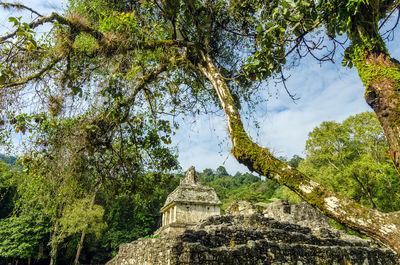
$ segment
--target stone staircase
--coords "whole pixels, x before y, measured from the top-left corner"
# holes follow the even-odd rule
[[[334,233],[326,233],[314,234],[310,228],[287,222],[283,222],[256,213],[248,215],[234,215],[212,216],[203,221],[191,230],[187,230],[181,235],[150,239],[142,239],[121,246],[119,254],[106,265],[139,264],[144,265],[167,264],[171,265],[218,264],[269,264],[284,265],[294,264],[298,265],[313,264],[336,264],[383,265],[400,264],[400,259],[394,252],[371,240],[365,240],[355,237],[343,239]]]

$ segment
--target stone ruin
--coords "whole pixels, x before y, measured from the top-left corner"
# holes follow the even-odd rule
[[[185,178],[180,181],[180,185],[168,196],[164,205],[160,211],[162,214],[162,227],[155,232],[155,234],[161,234],[180,233],[193,226],[197,225],[200,220],[211,216],[220,214],[220,206],[222,204],[213,188],[199,184],[194,167],[190,167],[186,174]]]
[[[296,204],[285,201],[277,200],[269,204],[260,203],[253,205],[247,202],[235,202],[227,210],[227,215],[219,215],[219,208],[220,202],[212,188],[207,189],[198,183],[193,167],[186,174],[186,178],[182,180],[179,187],[171,193],[161,211],[163,215],[163,225],[158,231],[162,237],[137,240],[131,243],[121,245],[117,256],[111,260],[105,265],[189,265],[202,264],[207,265],[250,264],[299,265],[311,264],[360,265],[383,265],[400,264],[400,259],[394,252],[373,240],[366,240],[340,232],[329,227],[329,219],[305,203]],[[188,205],[194,209],[191,213],[186,209]],[[213,210],[207,208],[214,206]]]
[[[226,214],[231,215],[244,215],[261,214],[266,217],[270,217],[278,221],[291,223],[310,228],[313,234],[317,236],[326,238],[330,237],[339,238],[345,240],[360,240],[360,237],[349,235],[343,231],[331,228],[329,218],[321,213],[320,211],[315,209],[306,202],[298,203],[293,203],[285,200],[273,199],[273,203],[260,203],[252,204],[246,201],[237,201],[231,204],[226,210]],[[378,246],[376,241],[370,241],[370,244],[374,244]]]
[[[260,203],[252,204],[246,201],[237,201],[231,204],[226,210],[226,214],[235,215],[244,214],[242,215],[261,214],[266,217],[270,217],[281,222],[287,222],[297,224],[304,227],[309,227],[315,232],[319,231],[320,229],[329,228],[330,224],[329,218],[325,216],[305,202],[299,203],[292,203],[285,200],[273,199],[273,203]]]

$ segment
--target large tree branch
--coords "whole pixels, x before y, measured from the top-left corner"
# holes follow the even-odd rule
[[[391,59],[389,55],[384,52],[365,51],[364,52],[367,56],[361,60],[355,60],[355,64],[359,73],[359,75],[365,86],[365,97],[366,101],[373,109],[376,114],[384,132],[387,141],[389,145],[390,155],[398,173],[400,170],[400,111],[400,93],[399,89],[400,79],[400,64],[396,61]]]
[[[0,2],[0,6],[1,6],[5,9],[11,8],[20,9],[25,9],[36,15],[40,17],[43,17],[43,15],[42,15],[33,9],[24,5],[20,3],[10,3]]]
[[[62,25],[68,26],[74,34],[78,35],[80,33],[86,33],[90,35],[96,39],[99,43],[105,45],[109,45],[109,42],[107,42],[107,36],[103,33],[94,28],[87,24],[81,23],[77,21],[64,17],[56,13],[53,13],[49,16],[43,17],[33,22],[29,23],[29,29],[34,29],[46,23],[54,23],[56,22]],[[119,38],[112,46],[117,46],[125,50],[133,50],[142,49],[147,50],[162,47],[183,47],[192,48],[196,47],[196,44],[191,42],[180,40],[166,40],[144,41],[139,41],[135,39],[128,39]],[[16,36],[20,29],[16,29],[15,31],[4,36],[0,38],[0,43],[5,41]]]
[[[33,81],[39,79],[48,71],[52,69],[61,59],[62,58],[56,58],[52,60],[47,64],[47,65],[36,72],[28,76],[15,80],[11,82],[0,85],[0,88],[8,88],[25,85],[26,84],[31,81]]]
[[[211,83],[216,91],[226,116],[228,124],[228,128],[233,145],[232,153],[240,163],[246,165],[249,169],[290,188],[311,205],[339,222],[379,240],[386,244],[400,254],[400,216],[398,212],[394,213],[382,213],[376,210],[365,207],[333,192],[328,190],[320,184],[314,181],[295,169],[279,160],[272,155],[267,148],[258,145],[252,141],[245,131],[239,114],[229,88],[222,75],[217,68],[210,57],[201,52],[201,61],[198,66]]]
[[[354,172],[353,174],[353,178],[359,185],[362,191],[369,201],[373,209],[375,209],[377,208],[375,203],[374,202],[372,198],[372,196],[370,192],[365,186],[359,179],[357,175]]]
[[[159,79],[160,75],[168,70],[168,66],[175,64],[180,65],[178,64],[187,63],[183,56],[178,58],[172,57],[167,61],[159,64],[159,66],[151,70],[141,77],[138,77],[138,81],[136,85],[132,90],[131,94],[122,100],[117,102],[112,108],[107,110],[101,115],[99,115],[100,118],[94,120],[91,124],[105,124],[98,121],[105,118],[111,122],[106,124],[110,125],[107,130],[103,130],[103,135],[109,131],[114,130],[120,124],[128,121],[131,110],[131,108],[134,104],[137,96],[140,92],[145,90],[147,86]],[[113,112],[112,109],[117,110],[125,110],[120,119],[116,120],[115,118],[109,119],[108,114]],[[82,149],[77,152],[83,151]]]
[[[100,41],[103,39],[104,35],[100,32],[95,29],[90,27],[87,25],[73,21],[62,16],[54,12],[49,16],[42,17],[39,19],[30,23],[29,24],[29,29],[34,29],[46,23],[53,23],[57,22],[60,24],[68,26],[75,32],[84,32],[89,34],[95,38],[96,40]],[[0,37],[0,43],[1,43],[8,39],[15,37],[20,30],[18,27],[14,32],[8,34],[2,37]]]

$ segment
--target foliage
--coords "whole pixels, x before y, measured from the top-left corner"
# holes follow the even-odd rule
[[[26,214],[34,209],[47,217],[52,231],[50,242],[51,249],[50,256],[54,260],[58,257],[57,252],[76,240],[78,233],[95,234],[99,237],[106,226],[107,217],[103,217],[109,205],[101,202],[99,196],[106,197],[110,203],[123,194],[128,194],[129,198],[140,206],[140,200],[133,195],[147,194],[147,198],[156,193],[154,189],[157,183],[167,183],[170,178],[163,172],[177,167],[175,156],[168,149],[163,146],[163,141],[168,141],[168,137],[162,134],[162,130],[168,130],[168,124],[161,120],[154,124],[152,120],[138,117],[117,126],[108,135],[95,133],[92,127],[113,126],[113,121],[106,123],[105,119],[100,120],[87,116],[81,116],[71,119],[52,118],[44,114],[37,115],[23,115],[18,117],[17,128],[33,129],[30,136],[30,147],[21,159],[26,174],[14,177],[13,182],[17,188],[18,200],[14,210],[19,213]],[[151,223],[154,215],[141,214],[139,210],[130,208],[133,212],[139,211],[134,218],[142,220],[131,223],[127,232],[117,231],[124,236],[123,240],[112,239],[114,244],[133,240],[149,232],[152,227]],[[67,262],[68,255],[63,255],[62,261]],[[161,131],[154,130],[151,126],[157,126]],[[113,245],[114,252],[117,245]]]
[[[224,167],[220,165],[215,172],[210,169],[206,169],[201,173],[198,174],[202,184],[210,186],[214,188],[219,198],[223,204],[222,207],[223,210],[234,201],[246,200],[253,203],[260,202],[269,202],[269,198],[276,197],[276,193],[280,186],[280,185],[268,179],[263,180],[258,176],[248,173],[241,173],[237,172],[234,176],[229,175]]]
[[[146,114],[168,113],[173,115],[189,111],[199,112],[219,105],[216,94],[196,67],[199,48],[204,50],[218,62],[227,78],[232,78],[231,87],[239,107],[246,101],[251,105],[260,82],[272,76],[284,79],[281,73],[287,59],[287,49],[292,50],[293,39],[300,41],[309,32],[317,27],[315,4],[311,1],[271,1],[267,4],[263,1],[213,1],[205,3],[201,1],[167,1],[160,3],[152,1],[141,1],[123,2],[92,0],[72,0],[64,18],[56,16],[41,19],[54,24],[54,33],[47,36],[48,41],[41,40],[34,34],[41,24],[25,24],[17,19],[13,20],[20,33],[9,37],[17,42],[19,46],[34,45],[31,49],[14,54],[8,42],[3,42],[4,54],[8,49],[16,56],[3,67],[4,72],[12,72],[4,82],[4,88],[17,81],[20,86],[4,100],[3,120],[6,126],[15,118],[13,110],[24,99],[16,96],[34,79],[35,85],[42,88],[37,90],[43,100],[36,102],[43,109],[48,109],[52,115],[68,115],[66,111],[70,105],[79,106],[79,102],[100,108],[121,118],[122,109],[137,106],[130,111]],[[191,47],[183,54],[179,46],[187,46]],[[143,76],[146,86],[139,84]],[[46,71],[44,75],[35,75],[42,70]],[[10,70],[20,66],[22,71]],[[62,92],[55,82],[61,84]]]
[[[33,184],[33,176],[27,176],[19,177],[12,175],[7,183],[16,183],[19,192],[28,192],[28,195],[33,196],[30,201],[24,196],[20,197],[15,206],[13,200],[7,202],[17,214],[0,220],[0,234],[1,258],[12,257],[19,259],[32,258],[43,261],[49,258],[51,252],[47,245],[51,242],[50,234],[54,234],[55,223],[51,220],[52,216],[49,206],[61,202],[65,204],[58,220],[57,227],[58,231],[56,239],[58,253],[64,253],[57,258],[60,263],[70,263],[75,254],[76,247],[83,230],[88,234],[80,260],[84,263],[103,263],[113,257],[117,252],[120,244],[127,243],[150,234],[160,226],[160,215],[159,211],[167,196],[178,184],[179,178],[166,177],[159,181],[156,181],[161,177],[149,172],[145,178],[149,183],[142,185],[151,185],[153,190],[149,192],[141,192],[137,190],[125,189],[128,185],[112,188],[98,190],[94,205],[91,197],[84,193],[78,192],[80,186],[75,184],[76,193],[70,193],[67,199],[54,198],[51,204],[43,202],[49,200],[43,188],[51,184],[35,175]],[[65,187],[59,187],[58,193],[64,190],[70,190]],[[82,194],[82,198],[74,199],[77,194]],[[64,183],[68,184],[68,179],[64,179]],[[41,188],[34,192],[34,188]],[[107,229],[103,228],[107,223]]]
[[[28,258],[32,258],[38,260],[46,257],[45,249],[47,244],[50,227],[48,222],[43,215],[31,213],[30,215],[26,215],[14,216],[2,219],[0,219],[0,249],[1,257]]]
[[[0,160],[0,219],[6,217],[10,215],[13,209],[15,193],[16,193],[15,189],[15,185],[13,185],[13,181],[12,181],[16,174],[20,174],[19,173],[16,169],[12,169],[9,165],[4,162]]]
[[[0,83],[2,89],[0,115],[1,142],[9,142],[16,133],[32,140],[23,158],[29,178],[20,181],[26,192],[19,192],[21,197],[32,196],[32,201],[47,213],[55,227],[62,215],[78,201],[96,197],[97,192],[104,191],[117,195],[120,186],[143,192],[150,189],[169,170],[176,168],[175,158],[170,148],[171,136],[178,127],[175,116],[182,113],[212,112],[223,107],[228,119],[236,121],[228,125],[233,138],[246,141],[234,142],[234,155],[251,169],[283,183],[307,198],[311,203],[333,215],[322,196],[308,191],[314,187],[307,177],[273,157],[266,148],[258,147],[246,134],[237,111],[246,103],[251,105],[259,101],[257,91],[261,83],[271,77],[279,78],[285,84],[284,67],[290,66],[289,55],[300,58],[320,50],[325,43],[312,39],[324,29],[337,46],[336,34],[346,34],[352,42],[346,50],[344,63],[358,68],[365,85],[370,85],[371,78],[389,80],[392,87],[398,82],[398,67],[382,67],[376,71],[366,63],[367,55],[377,52],[389,59],[377,23],[398,7],[398,1],[353,0],[343,1],[276,0],[212,1],[187,0],[177,1],[152,1],[72,0],[65,15],[54,14],[45,17],[23,6],[18,6],[38,17],[27,23],[18,18],[9,18],[16,30],[0,39]],[[360,155],[358,164],[346,164],[356,153],[343,148],[343,154],[332,156],[345,164],[340,170],[358,183],[363,194],[374,208],[374,197],[370,195],[372,185],[378,184],[381,177],[364,175],[361,170],[376,170],[369,165],[376,159],[367,152]],[[398,119],[384,113],[379,117],[387,135],[397,127]],[[215,181],[224,197],[228,197],[228,177],[222,174]],[[40,26],[49,22],[54,27],[44,38],[40,38]],[[342,222],[370,229],[352,217],[343,216]],[[320,60],[330,60],[335,51],[329,51]],[[388,232],[378,234],[387,242],[399,241],[386,238]],[[397,89],[394,95],[387,96],[390,102],[397,100]],[[399,104],[390,104],[375,111],[394,105],[397,114]],[[398,132],[386,139],[398,139]],[[148,179],[147,171],[152,171],[154,178]],[[397,160],[399,150],[391,150]],[[4,7],[16,6],[12,4],[0,3]],[[40,190],[39,195],[33,194],[30,190]],[[71,198],[64,197],[68,192],[73,192]],[[366,209],[353,204],[353,209]],[[400,145],[390,144],[391,149]],[[349,192],[348,196],[353,197],[355,193]],[[391,208],[385,204],[382,209]]]
[[[398,193],[400,182],[391,160],[387,153],[388,148],[379,123],[374,113],[366,112],[348,118],[341,123],[333,122],[324,122],[309,133],[309,137],[306,144],[306,160],[300,163],[299,170],[303,171],[317,181],[328,187],[334,191],[370,207],[376,208],[384,212],[392,211],[396,211],[400,209],[400,199]]]
[[[101,192],[98,196],[99,203],[104,207],[103,221],[107,224],[107,229],[103,230],[98,238],[93,234],[88,235],[83,248],[80,260],[83,263],[103,263],[109,260],[117,254],[120,244],[131,242],[139,238],[151,235],[161,224],[161,216],[159,211],[165,201],[167,195],[179,184],[179,177],[175,177],[152,185],[155,190],[150,193],[136,193],[128,190],[122,191],[117,194],[113,195],[105,191]],[[71,237],[71,241],[75,242],[80,239]]]
[[[60,219],[60,230],[64,231],[68,234],[78,233],[84,231],[87,233],[94,233],[99,237],[102,230],[103,231],[106,226],[103,222],[103,218],[104,210],[102,206],[98,205],[91,205],[92,201],[88,198],[85,198],[77,200],[72,204],[66,206]]]

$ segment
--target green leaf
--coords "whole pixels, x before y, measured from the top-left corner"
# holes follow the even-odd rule
[[[6,83],[7,79],[7,76],[2,73],[0,73],[0,85]]]
[[[14,27],[20,25],[20,21],[21,17],[15,18],[17,17],[10,17],[8,18],[9,22],[13,22],[15,24],[13,25]]]

